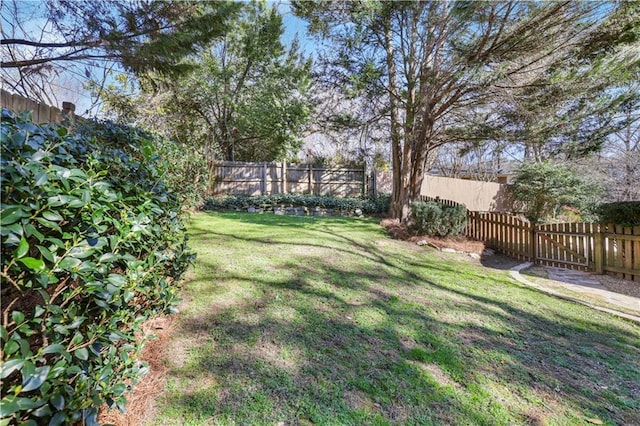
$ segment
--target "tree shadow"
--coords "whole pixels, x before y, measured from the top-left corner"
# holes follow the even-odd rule
[[[297,254],[277,261],[278,274],[247,275],[226,269],[215,258],[197,259],[212,275],[198,277],[199,282],[229,282],[252,287],[250,294],[232,306],[221,305],[181,319],[180,336],[192,342],[190,365],[172,369],[173,380],[186,383],[196,377],[209,379],[166,401],[186,416],[207,423],[272,424],[498,424],[543,422],[556,415],[580,423],[585,420],[575,416],[595,417],[617,424],[640,424],[640,328],[514,285],[506,278],[456,269],[425,255],[403,256],[334,229],[342,221],[313,225],[311,231],[323,233],[327,245],[270,236],[259,238],[197,228],[193,230],[214,240],[238,240],[277,247],[295,246],[331,250],[338,259]],[[289,228],[297,226],[274,216],[259,223]],[[366,269],[353,270],[353,261],[358,258],[368,260]],[[499,392],[511,393],[520,404],[500,400]],[[442,274],[461,278],[443,282]],[[246,214],[239,221],[250,221]]]

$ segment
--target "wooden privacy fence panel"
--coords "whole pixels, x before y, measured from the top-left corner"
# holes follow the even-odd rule
[[[223,161],[210,164],[212,183],[210,190],[212,194],[221,194],[226,193],[250,195],[264,195],[282,193],[293,193],[350,197],[362,195],[367,193],[367,176],[364,168],[330,168],[306,164],[296,165],[290,165],[286,163],[256,163]]]
[[[466,230],[466,235],[471,238],[485,242],[488,247],[499,251],[509,256],[517,259],[526,261],[531,260],[532,256],[531,250],[533,237],[532,228],[529,223],[513,216],[496,213],[485,213],[468,211],[468,222]]]
[[[1,90],[1,103],[2,107],[12,110],[16,113],[20,113],[26,111],[32,111],[32,118],[35,123],[45,123],[58,122],[62,120],[62,111],[55,107],[50,106],[25,98],[19,95],[13,94],[5,90]]]
[[[598,239],[602,241],[603,253],[600,257],[599,255],[595,267],[596,272],[608,272],[613,273],[626,279],[640,281],[640,226],[624,227],[620,225],[609,224],[607,225],[600,225],[600,232]]]
[[[611,273],[628,280],[640,281],[640,227],[627,227],[611,224],[581,223],[563,223],[532,226],[526,221],[506,214],[473,212],[469,211],[466,232],[467,237],[485,242],[488,247],[520,260],[530,261],[542,265],[602,273]]]

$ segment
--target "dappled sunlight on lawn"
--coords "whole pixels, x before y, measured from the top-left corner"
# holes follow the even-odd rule
[[[352,219],[335,220],[243,214],[197,214],[191,225],[194,248],[200,253],[194,269],[196,276],[186,290],[188,305],[179,321],[178,339],[187,347],[185,360],[172,364],[168,388],[162,398],[159,424],[369,424],[373,423],[464,424],[582,423],[586,418],[629,424],[640,421],[640,403],[635,399],[640,381],[639,344],[640,329],[636,325],[520,287],[505,274],[467,263],[441,259],[434,251],[398,241],[385,239],[376,223]]]

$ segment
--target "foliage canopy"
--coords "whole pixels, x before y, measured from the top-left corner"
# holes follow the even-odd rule
[[[96,424],[97,409],[104,404],[124,409],[125,395],[147,369],[135,357],[142,343],[134,334],[144,320],[155,314],[174,311],[181,277],[194,256],[190,252],[177,198],[167,190],[154,161],[152,146],[136,135],[108,131],[100,136],[100,144],[86,135],[69,135],[64,127],[34,125],[28,115],[17,116],[3,108],[0,138],[2,143],[2,290],[3,314],[0,335],[2,349],[2,424]]]

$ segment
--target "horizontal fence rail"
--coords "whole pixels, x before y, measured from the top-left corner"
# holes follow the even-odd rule
[[[309,164],[263,163],[235,162],[223,161],[210,163],[210,168],[212,179],[210,191],[213,195],[228,193],[250,195],[262,195],[284,193],[292,193],[352,197],[367,194],[370,178],[367,174],[365,168],[331,168]]]
[[[542,265],[570,269],[614,274],[618,277],[633,281],[640,281],[640,227],[628,227],[612,224],[582,223],[566,223],[548,224],[532,226],[529,222],[518,217],[505,214],[476,212],[469,211],[466,232],[467,237],[485,242],[487,246],[516,259],[533,262]]]

